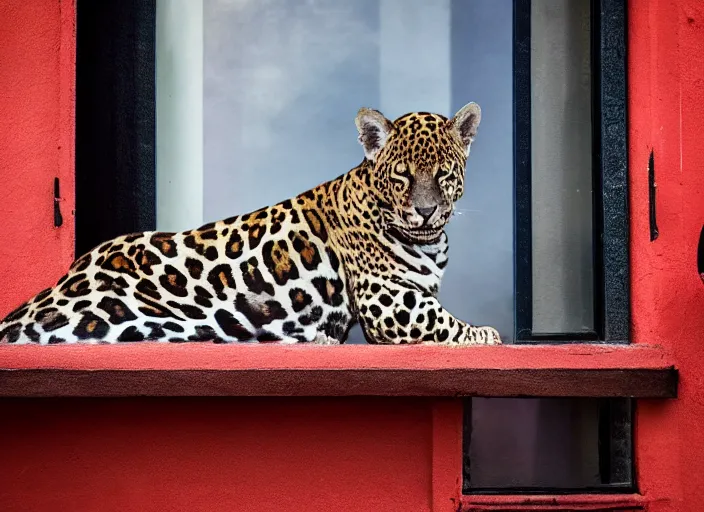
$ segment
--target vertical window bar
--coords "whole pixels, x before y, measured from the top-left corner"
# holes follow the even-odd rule
[[[513,86],[514,108],[514,209],[515,241],[514,245],[515,265],[514,273],[515,277],[514,293],[516,337],[517,342],[530,339],[532,331],[532,274],[531,179],[531,77],[530,0],[514,0],[514,65]]]
[[[630,319],[628,229],[629,231],[627,171],[626,34],[626,0],[593,0],[593,28],[594,98],[594,154],[595,268],[595,298],[596,324],[601,340],[613,343],[627,343],[629,338],[629,325]]]

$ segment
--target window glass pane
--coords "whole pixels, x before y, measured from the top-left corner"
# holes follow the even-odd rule
[[[531,2],[531,55],[532,179],[532,249],[533,333],[553,333],[586,332],[594,330],[593,285],[591,73],[590,50],[590,0],[540,0]]]
[[[362,105],[379,109],[391,120],[413,109],[451,115],[470,100],[482,106],[482,122],[468,162],[465,195],[457,205],[457,214],[449,225],[450,258],[441,289],[441,303],[458,318],[497,327],[506,342],[513,338],[512,47],[512,0],[360,0],[348,3],[337,0],[185,0],[191,10],[202,8],[202,21],[173,7],[184,0],[157,1],[158,31],[178,35],[189,24],[188,33],[197,36],[199,22],[203,40],[202,61],[178,58],[187,49],[162,44],[157,60],[161,110],[166,110],[177,95],[188,95],[189,103],[200,98],[202,109],[184,107],[182,98],[164,123],[196,132],[202,119],[202,147],[187,148],[191,135],[176,137],[160,124],[157,135],[161,150],[173,152],[170,157],[158,159],[158,196],[164,200],[157,227],[180,230],[273,204],[336,177],[359,164],[363,156],[353,119]],[[185,215],[182,205],[199,186],[203,189],[202,211]],[[190,166],[189,183],[178,186],[179,166],[195,155],[203,164]],[[354,329],[348,342],[362,342],[361,331]],[[203,89],[181,87],[181,82],[192,84],[199,77]],[[173,18],[164,16],[170,4]]]
[[[203,70],[203,0],[158,0],[156,12],[156,133],[157,229],[166,232],[175,232],[193,228],[203,224]]]
[[[537,488],[575,490],[606,488],[627,490],[632,486],[631,453],[631,402],[626,399],[491,399],[475,398],[466,402],[467,411],[465,429],[465,493],[502,488],[524,489]]]

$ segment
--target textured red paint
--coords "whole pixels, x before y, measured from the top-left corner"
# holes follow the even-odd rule
[[[207,344],[176,345],[140,343],[96,346],[64,345],[49,347],[0,345],[0,397],[211,396],[425,396],[432,397],[481,396],[629,396],[645,398],[671,398],[676,396],[677,374],[662,349],[645,345],[611,347],[599,345],[476,347],[461,349],[427,346],[393,347],[374,346],[348,347],[237,345],[225,347]]]
[[[697,241],[704,219],[704,156],[701,139],[704,128],[704,104],[701,97],[704,80],[704,4],[699,0],[636,0],[629,3],[629,81],[632,304],[634,342],[658,343],[671,352],[680,371],[679,399],[675,401],[641,401],[638,405],[636,428],[636,459],[639,487],[650,503],[649,510],[656,512],[693,512],[701,510],[704,497],[704,416],[704,290],[696,268]],[[653,243],[649,236],[647,163],[651,148],[654,152],[659,236]]]
[[[405,399],[207,399],[144,399],[108,400],[30,400],[0,401],[0,450],[3,470],[0,480],[0,511],[75,511],[85,512],[240,511],[429,511],[431,499],[431,402]]]
[[[213,344],[187,344],[137,343],[139,344],[93,345],[20,346],[0,345],[0,368],[25,369],[57,368],[66,369],[131,369],[135,370],[202,369],[218,370],[237,369],[408,369],[440,369],[469,367],[484,369],[635,369],[639,368],[658,369],[671,367],[674,363],[661,348],[652,346],[559,345],[547,346],[495,346],[460,348],[452,348],[433,346],[311,346],[233,345],[225,347]]]
[[[432,417],[433,430],[432,435],[432,512],[455,512],[459,509],[461,501],[463,458],[463,404],[461,400],[453,399],[437,399],[433,402]]]
[[[0,74],[0,191],[0,275],[0,317],[43,288],[53,284],[68,267],[73,257],[74,237],[73,215],[74,201],[74,157],[75,10],[73,0],[5,0],[0,3],[0,60],[3,70]],[[53,222],[53,183],[55,177],[60,177],[64,225],[55,229]]]

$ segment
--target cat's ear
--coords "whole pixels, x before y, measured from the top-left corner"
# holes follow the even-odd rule
[[[470,102],[459,110],[452,119],[448,121],[452,128],[456,131],[465,147],[465,154],[469,154],[470,147],[476,135],[478,126],[481,119],[481,110],[478,103]]]
[[[386,143],[387,139],[394,131],[393,123],[387,119],[382,113],[376,110],[367,108],[361,108],[357,115],[355,121],[359,134],[359,141],[363,148],[367,159],[374,161],[378,153]]]

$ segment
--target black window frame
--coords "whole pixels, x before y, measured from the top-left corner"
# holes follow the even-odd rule
[[[531,181],[531,43],[530,0],[514,0],[514,280],[515,342],[523,344],[568,343],[593,342],[627,344],[630,340],[629,246],[627,110],[626,0],[591,0],[592,22],[592,142],[593,206],[594,332],[545,334],[534,333],[532,327],[532,228]]]

